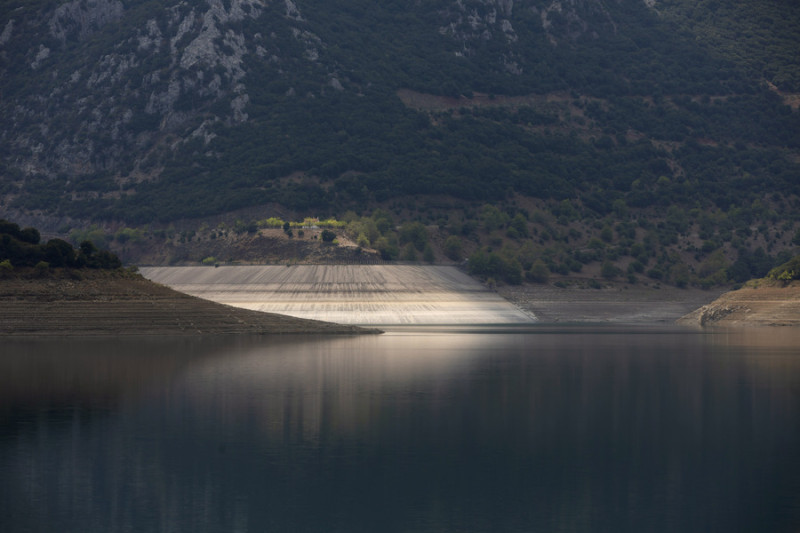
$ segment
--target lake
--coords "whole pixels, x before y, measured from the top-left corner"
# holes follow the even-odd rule
[[[278,532],[799,531],[800,511],[800,332],[780,329],[714,333],[666,328],[564,327],[538,326],[515,330],[400,329],[380,336],[306,338],[284,337],[90,339],[4,339],[0,348],[0,531],[108,532],[113,531]]]

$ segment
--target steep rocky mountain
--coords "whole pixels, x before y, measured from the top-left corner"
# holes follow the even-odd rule
[[[790,1],[762,0],[732,9],[710,0],[390,0],[7,0],[0,9],[0,214],[29,220],[51,231],[98,222],[108,226],[161,224],[251,209],[266,217],[277,213],[299,217],[387,208],[403,219],[473,218],[482,204],[495,204],[513,217],[516,208],[532,221],[534,207],[561,221],[565,235],[568,220],[639,216],[660,223],[668,206],[705,213],[746,214],[744,226],[782,228],[776,251],[790,243],[800,203],[800,122],[793,94],[800,92],[797,58],[800,9]]]

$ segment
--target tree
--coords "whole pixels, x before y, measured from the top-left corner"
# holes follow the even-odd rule
[[[677,287],[682,288],[686,287],[690,280],[690,273],[688,268],[686,264],[682,263],[677,263],[671,267],[670,272],[670,277],[672,281]]]
[[[509,223],[510,229],[514,229],[520,238],[525,238],[529,236],[527,220],[521,213],[517,213]]]
[[[374,244],[375,249],[380,253],[382,259],[387,260],[392,260],[396,259],[399,253],[398,247],[396,241],[385,236],[381,236]]]
[[[435,260],[435,255],[432,246],[427,242],[423,251],[423,259],[428,263],[432,264]]]
[[[83,240],[79,245],[80,252],[88,259],[97,251],[97,248],[92,241],[88,240]]]
[[[541,259],[537,259],[533,264],[530,269],[526,274],[526,279],[535,283],[543,284],[548,282],[549,280],[550,271]]]
[[[493,252],[488,252],[484,249],[480,249],[470,256],[468,264],[468,270],[471,275],[475,275],[484,278],[498,278],[510,284],[520,284],[522,281],[522,268],[519,262],[515,259],[508,259],[497,253]]]
[[[28,243],[36,245],[40,243],[40,234],[38,230],[32,227],[28,227],[20,230],[19,240]]]
[[[613,279],[622,274],[622,271],[617,267],[610,261],[604,261],[601,267],[601,274],[604,278],[609,279]]]
[[[404,261],[414,262],[418,260],[417,252],[414,245],[411,243],[407,243],[404,247],[400,256],[400,259]]]
[[[333,241],[336,237],[335,233],[328,229],[326,229],[321,232],[321,237],[323,242],[327,242],[328,243],[333,242]]]
[[[400,244],[413,243],[414,247],[419,251],[423,251],[428,241],[428,229],[420,222],[413,222],[402,225],[398,233]]]
[[[486,231],[491,232],[504,226],[508,221],[508,215],[492,205],[487,204],[482,208],[481,217]]]
[[[462,252],[463,246],[460,238],[454,235],[450,235],[446,240],[444,244],[444,252],[447,257],[454,261],[459,261],[462,257]]]
[[[19,225],[15,223],[8,221],[4,219],[0,219],[0,234],[10,235],[12,237],[19,240],[21,231]]]
[[[39,261],[34,267],[36,274],[40,277],[44,276],[50,268],[50,264],[48,262],[44,261]]]
[[[75,260],[75,252],[71,244],[61,239],[50,239],[45,246],[45,256],[48,263],[54,267],[69,267],[74,266]]]
[[[768,278],[785,282],[800,279],[800,256],[796,256],[787,262],[770,270],[767,276]]]

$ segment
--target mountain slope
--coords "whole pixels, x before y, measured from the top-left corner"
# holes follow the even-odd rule
[[[764,225],[781,234],[775,252],[786,246],[795,230],[800,193],[800,121],[786,94],[797,90],[797,7],[790,3],[762,0],[737,9],[679,0],[457,0],[368,2],[364,0],[34,0],[11,0],[0,5],[0,211],[10,218],[22,217],[52,231],[99,222],[108,226],[158,224],[252,209],[260,219],[282,212],[299,217],[387,208],[403,219],[471,219],[483,203],[495,204],[512,216],[521,211],[531,223],[533,207],[560,221],[563,234],[579,230],[586,238],[571,237],[582,248],[603,225],[639,219],[662,225],[668,208],[743,221],[750,232]],[[693,214],[686,226],[700,237],[661,244],[686,248],[714,238],[729,244],[725,225],[700,231],[701,219]],[[569,228],[569,220],[606,220],[596,227]]]

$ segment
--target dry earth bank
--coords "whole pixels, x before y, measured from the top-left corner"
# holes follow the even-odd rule
[[[0,279],[0,336],[87,335],[183,335],[206,334],[352,334],[378,332],[361,328],[235,308],[183,294],[128,273],[89,271],[71,272],[57,271],[44,278],[27,278],[23,275]]]
[[[785,286],[782,282],[773,282],[758,280],[741,289],[725,293],[711,303],[701,307],[679,319],[678,323],[683,325],[736,327],[757,326],[800,326],[800,282],[795,281]]]

